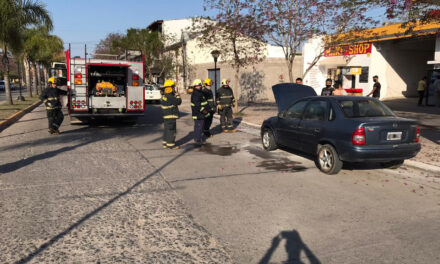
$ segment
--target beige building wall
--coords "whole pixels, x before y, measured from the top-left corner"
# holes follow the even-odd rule
[[[241,69],[239,76],[239,96],[235,95],[242,102],[274,102],[275,100],[272,91],[272,86],[281,82],[289,82],[288,77],[288,72],[286,63],[283,58],[266,58],[264,61],[258,64]],[[207,63],[191,65],[191,70],[189,76],[191,81],[197,78],[204,79],[208,77],[208,69],[214,69],[214,62],[211,63]],[[220,78],[223,79],[225,78],[231,80],[231,87],[233,84],[235,71],[227,62],[221,62],[217,64],[217,68],[220,69]],[[301,76],[303,71],[303,64],[301,56],[297,56],[294,63],[294,70],[293,68],[295,78]]]

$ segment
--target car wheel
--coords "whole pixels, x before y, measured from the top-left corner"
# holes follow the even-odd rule
[[[393,161],[381,163],[381,165],[383,168],[394,169],[398,169],[402,164],[403,166],[404,160],[395,160]]]
[[[262,136],[262,144],[264,149],[268,151],[271,151],[277,149],[277,145],[275,139],[275,138],[271,129],[265,129]]]
[[[339,158],[339,157],[334,147],[328,144],[327,144],[320,146],[317,155],[317,166],[318,164],[320,170],[325,173],[328,174],[336,174],[342,169],[343,163]]]

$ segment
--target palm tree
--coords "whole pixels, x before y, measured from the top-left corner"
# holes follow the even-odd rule
[[[45,5],[37,1],[31,0],[0,0],[0,44],[3,52],[2,61],[5,71],[4,75],[6,99],[10,104],[13,104],[9,83],[9,59],[7,55],[8,50],[18,51],[22,48],[23,40],[23,30],[30,25],[43,25],[50,30],[53,28],[52,21],[47,10],[46,10]]]
[[[31,75],[33,80],[33,85],[29,88],[29,92],[30,91],[34,90],[37,95],[41,89],[41,84],[45,82],[41,82],[41,77],[40,70],[42,65],[44,74],[43,72],[44,79],[48,78],[47,77],[47,69],[60,53],[63,54],[63,42],[59,37],[54,35],[50,35],[48,30],[42,26],[38,28],[26,29],[25,32],[25,39],[23,52],[26,57],[26,61],[28,62],[27,69],[28,73],[30,69],[31,73],[27,75]]]

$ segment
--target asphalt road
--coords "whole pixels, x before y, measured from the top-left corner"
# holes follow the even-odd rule
[[[397,170],[383,170],[374,165],[357,164],[345,167],[340,174],[331,176],[320,173],[309,158],[280,150],[269,153],[262,150],[257,130],[239,124],[240,131],[233,134],[219,134],[219,128],[215,127],[216,134],[205,147],[198,149],[192,145],[192,120],[188,114],[178,121],[178,143],[183,145],[181,151],[162,150],[160,108],[149,105],[144,117],[134,126],[120,124],[102,123],[91,126],[69,126],[67,117],[62,129],[64,133],[58,137],[47,134],[44,110],[40,107],[0,134],[0,262],[92,262],[189,263],[439,263],[440,256],[440,176],[404,168]]]

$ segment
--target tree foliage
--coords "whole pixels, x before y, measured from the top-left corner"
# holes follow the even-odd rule
[[[145,63],[147,78],[152,80],[153,74],[155,73],[161,76],[164,75],[169,75],[173,68],[173,58],[167,52],[165,45],[165,38],[157,32],[151,32],[147,29],[128,28],[125,34],[120,34],[110,33],[105,39],[100,41],[97,48],[96,53],[114,54],[116,55],[124,53],[125,50],[141,50],[145,56]]]
[[[214,10],[217,14],[215,18],[198,18],[194,20],[193,27],[193,31],[199,33],[200,47],[204,49],[219,50],[221,61],[230,64],[235,70],[233,86],[234,92],[237,96],[239,93],[239,74],[241,69],[260,62],[264,59],[266,53],[267,43],[263,41],[264,31],[263,25],[255,14],[256,10],[253,0],[205,0],[205,9]],[[234,111],[238,111],[237,101]]]
[[[379,0],[375,2],[379,3],[378,4],[386,7],[387,18],[392,19],[397,18],[404,21],[404,25],[407,25],[410,29],[418,21],[425,23],[433,22],[438,23],[440,22],[440,1],[436,0]]]
[[[331,36],[337,36],[343,33],[354,32],[365,28],[370,25],[375,24],[375,20],[365,15],[366,11],[374,4],[368,0],[264,0],[259,0],[258,5],[257,14],[266,29],[265,36],[268,41],[282,48],[284,53],[288,69],[290,82],[294,82],[293,69],[294,58],[301,52],[302,45],[310,38],[318,36],[325,36],[328,43],[337,44],[337,41]],[[313,66],[323,54],[324,50],[322,51],[310,66]],[[348,41],[349,34],[345,34],[346,38],[342,41]]]
[[[13,102],[10,92],[9,81],[9,60],[6,54],[8,50],[12,50],[16,53],[20,52],[23,47],[23,32],[27,27],[32,26],[44,25],[49,30],[53,28],[52,21],[45,7],[45,5],[37,1],[29,0],[0,0],[0,43],[3,53],[2,63],[5,68],[5,87],[7,100],[11,105]]]

